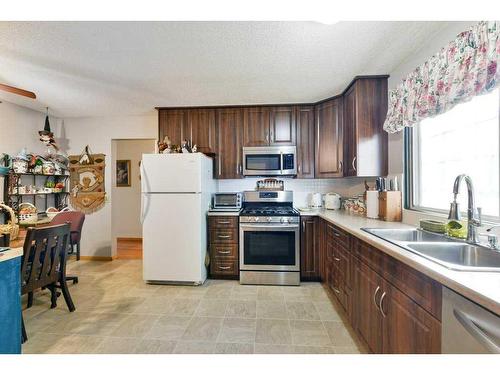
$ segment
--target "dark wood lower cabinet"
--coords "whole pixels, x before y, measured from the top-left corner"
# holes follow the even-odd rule
[[[213,278],[239,278],[239,264],[238,225],[239,221],[237,216],[210,216],[208,219],[208,250],[210,258],[210,276]]]
[[[326,288],[344,310],[353,327],[361,339],[373,353],[399,353],[403,354],[422,353],[441,353],[441,324],[440,320],[441,302],[441,286],[426,276],[341,230],[332,224],[320,219],[318,224],[320,255],[319,273]]]
[[[389,283],[385,282],[382,288],[385,295],[380,304],[380,310],[383,315],[382,338],[382,343],[383,353],[416,354],[441,353],[441,323],[412,300]]]
[[[320,259],[319,236],[319,224],[318,226],[319,218],[312,216],[310,217],[301,217],[301,245],[300,258],[301,279],[305,281],[316,281],[320,280]]]

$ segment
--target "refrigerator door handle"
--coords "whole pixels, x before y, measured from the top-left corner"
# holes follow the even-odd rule
[[[149,208],[149,194],[141,194],[141,198],[140,219],[141,224],[143,224],[147,213]]]
[[[141,190],[144,194],[144,192],[149,192],[147,175],[146,174],[144,166],[143,167],[144,162],[143,160],[140,164],[140,168],[141,184]]]

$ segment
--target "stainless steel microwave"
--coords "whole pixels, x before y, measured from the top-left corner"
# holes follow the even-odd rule
[[[217,211],[237,211],[241,209],[242,205],[242,193],[239,192],[235,193],[227,192],[229,193],[214,193],[212,199],[212,208]]]
[[[295,176],[297,173],[296,146],[264,146],[262,147],[243,147],[243,176]]]

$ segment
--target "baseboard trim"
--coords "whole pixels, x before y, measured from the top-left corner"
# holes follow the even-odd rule
[[[79,257],[81,258],[79,259],[83,260],[102,261],[111,261],[117,258],[117,256],[83,256],[83,255]]]

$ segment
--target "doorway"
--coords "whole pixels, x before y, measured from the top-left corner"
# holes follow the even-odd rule
[[[140,163],[143,154],[155,152],[156,139],[114,139],[112,142],[112,190],[111,194],[112,220],[112,234],[114,250],[113,253],[119,259],[142,259],[142,239]]]

